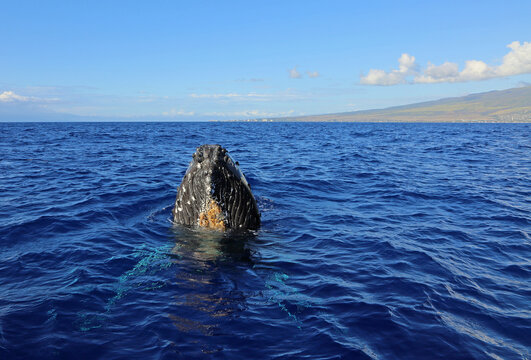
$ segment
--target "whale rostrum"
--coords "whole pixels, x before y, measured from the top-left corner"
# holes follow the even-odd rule
[[[237,230],[258,229],[260,225],[260,215],[255,198],[245,177],[239,168],[239,164],[232,159],[226,149],[218,145],[201,145],[193,155],[193,159],[189,166],[179,187],[173,213],[173,218],[175,223],[191,226],[196,226],[223,231],[232,229]]]

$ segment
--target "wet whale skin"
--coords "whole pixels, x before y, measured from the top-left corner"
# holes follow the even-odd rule
[[[258,229],[260,225],[260,213],[250,187],[237,162],[233,160],[226,149],[219,145],[201,145],[193,155],[193,159],[179,187],[173,213],[175,223],[191,226],[197,226],[219,230],[240,229],[238,230]]]

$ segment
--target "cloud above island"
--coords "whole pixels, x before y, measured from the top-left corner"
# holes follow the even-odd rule
[[[445,62],[439,65],[435,65],[429,62],[425,69],[420,69],[415,61],[415,57],[406,53],[402,54],[398,61],[399,65],[398,69],[392,70],[388,72],[378,69],[371,69],[367,74],[360,77],[360,83],[366,85],[372,85],[387,86],[401,84],[454,83],[459,82],[478,81],[502,77],[531,73],[531,42],[523,42],[515,41],[506,46],[511,50],[504,56],[501,65],[489,65],[483,61],[477,60],[467,60],[464,67],[460,72],[458,63],[449,62]]]
[[[384,70],[375,69],[371,69],[367,75],[361,77],[361,83],[368,85],[394,85],[407,82],[406,77],[417,73],[417,66],[415,62],[415,57],[405,53],[398,59],[399,64],[399,68],[395,70],[389,72],[385,72]]]

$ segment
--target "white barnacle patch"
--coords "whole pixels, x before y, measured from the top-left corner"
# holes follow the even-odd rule
[[[180,212],[182,212],[183,208],[182,207],[178,207],[177,210]]]
[[[188,203],[186,204],[191,205],[191,202],[189,201],[186,202]]]

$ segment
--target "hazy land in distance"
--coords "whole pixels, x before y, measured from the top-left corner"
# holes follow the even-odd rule
[[[459,97],[446,98],[438,100],[380,109],[330,114],[248,120],[246,121],[271,121],[294,122],[513,122],[524,123],[531,122],[531,86],[527,86],[505,90],[485,92]]]

